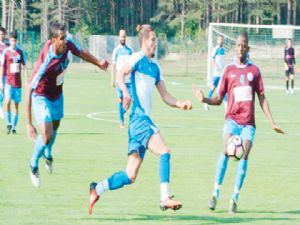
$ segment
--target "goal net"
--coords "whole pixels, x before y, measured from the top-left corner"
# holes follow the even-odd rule
[[[248,31],[250,49],[249,53],[249,57],[252,63],[256,64],[260,69],[266,85],[277,87],[282,86],[282,81],[285,75],[284,70],[284,49],[286,45],[286,41],[288,38],[292,39],[292,45],[295,51],[296,64],[300,54],[300,27],[296,26],[274,25],[258,25],[236,24],[215,23],[211,23],[209,27],[208,37],[207,84],[209,85],[214,72],[211,64],[211,59],[212,49],[216,46],[217,38],[219,35],[223,36],[224,41],[223,46],[225,50],[225,65],[233,62],[236,57],[235,45],[236,39],[240,32],[244,31]],[[295,74],[300,72],[296,66]]]

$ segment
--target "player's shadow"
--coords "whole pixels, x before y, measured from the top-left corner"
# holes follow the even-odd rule
[[[131,218],[126,217],[108,218],[99,218],[91,217],[86,220],[112,221],[117,222],[141,221],[139,222],[146,221],[184,221],[195,222],[196,224],[200,224],[199,223],[208,225],[211,224],[221,223],[225,224],[230,223],[254,223],[254,224],[259,221],[270,221],[270,223],[273,221],[291,221],[295,219],[291,218],[281,217],[276,218],[272,217],[261,218],[249,217],[237,217],[237,215],[233,215],[233,216],[229,218],[225,218],[213,216],[205,216],[183,215],[174,215],[176,214],[168,215],[154,215],[140,214],[138,215],[134,215],[133,214]]]
[[[100,132],[60,132],[59,135],[65,135],[63,136],[72,135],[103,135],[106,133]]]

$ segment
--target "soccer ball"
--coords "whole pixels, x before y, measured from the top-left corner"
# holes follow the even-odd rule
[[[228,156],[236,158],[238,160],[240,160],[242,157],[244,153],[244,149],[242,140],[240,136],[234,135],[228,139],[227,145],[227,149],[226,151]]]

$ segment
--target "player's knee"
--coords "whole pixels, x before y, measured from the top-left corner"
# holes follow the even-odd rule
[[[171,154],[171,149],[167,147],[163,149],[162,150],[160,155],[167,154],[165,153]]]
[[[48,145],[51,141],[52,137],[52,134],[45,134],[47,135],[42,135],[43,139],[43,142],[46,144],[44,145]]]

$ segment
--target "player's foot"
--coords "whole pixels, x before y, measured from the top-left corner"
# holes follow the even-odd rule
[[[2,119],[6,118],[5,117],[2,107],[0,110],[0,118]]]
[[[45,158],[45,167],[49,174],[52,174],[53,172],[53,158],[48,158],[50,159]]]
[[[217,204],[217,200],[216,196],[213,195],[211,199],[209,200],[208,205],[209,209],[211,210],[215,210]]]
[[[181,207],[182,209],[182,203],[173,199],[173,196],[172,196],[168,198],[164,201],[161,201],[160,204],[160,208],[163,212],[164,211],[168,209],[179,210]]]
[[[40,186],[40,182],[41,184],[40,180],[38,168],[32,168],[31,166],[30,171],[30,175],[33,186],[37,187],[38,189]]]
[[[286,90],[286,94],[289,95],[289,90]]]
[[[227,212],[232,213],[236,213],[237,211],[237,202],[232,199],[230,201],[229,211]]]
[[[290,89],[291,96],[292,95],[294,95],[294,89]]]
[[[206,102],[204,105],[204,109],[207,111],[209,111],[210,110],[208,104]]]
[[[125,127],[124,123],[121,123],[120,126],[121,129],[125,128]]]
[[[89,212],[90,216],[92,214],[92,210],[96,202],[98,201],[100,196],[97,194],[96,189],[97,184],[96,182],[92,182],[91,184],[90,182],[90,193],[89,208]]]
[[[7,134],[10,134],[11,133],[12,125],[7,125]]]
[[[12,134],[17,134],[16,129],[12,129]]]

